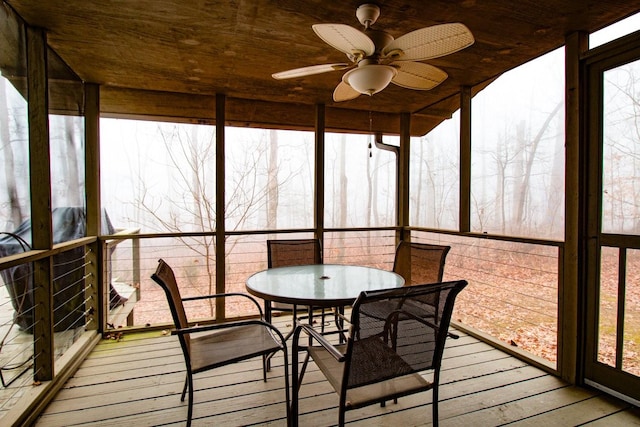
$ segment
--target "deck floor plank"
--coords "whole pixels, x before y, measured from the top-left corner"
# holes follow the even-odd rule
[[[640,408],[634,408],[630,409],[622,410],[608,416],[604,417],[582,424],[583,426],[594,427],[628,426],[640,426]]]
[[[537,415],[531,417],[514,423],[512,425],[520,427],[548,425],[554,423],[565,425],[577,425],[599,418],[608,417],[629,406],[605,395],[600,396],[596,396]]]
[[[518,425],[640,425],[640,412],[626,403],[598,392],[568,385],[561,380],[460,332],[460,339],[449,339],[443,358],[440,392],[440,425],[445,426],[492,426],[512,423]],[[177,339],[160,331],[148,331],[142,333],[126,334],[119,340],[104,340],[99,344],[49,405],[36,423],[36,427],[75,426],[183,426],[187,410],[186,402],[180,402],[180,395],[184,381],[184,363]],[[222,425],[227,426],[286,426],[283,356],[275,355],[266,383],[262,381],[261,360],[257,358],[195,375],[194,426]],[[401,398],[396,405],[391,401],[384,408],[375,405],[346,413],[348,424],[356,426],[431,426],[431,391]],[[336,425],[338,397],[312,361],[308,367],[300,392],[300,425],[316,427]],[[274,318],[274,323],[285,331],[290,328],[291,319],[283,316]]]

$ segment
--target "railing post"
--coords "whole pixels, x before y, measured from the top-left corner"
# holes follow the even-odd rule
[[[140,267],[141,269],[140,260],[140,239],[135,238],[131,240],[132,248],[132,258],[133,280],[133,286],[135,286],[136,297],[136,301],[140,301],[141,297],[141,286]],[[127,317],[127,326],[134,326],[134,314],[133,309]],[[137,230],[135,234],[140,233]]]

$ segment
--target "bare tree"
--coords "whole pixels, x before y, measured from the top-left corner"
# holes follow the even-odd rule
[[[495,229],[502,234],[527,235],[533,232],[540,236],[539,224],[548,219],[540,217],[550,210],[542,208],[539,212],[535,212],[532,200],[535,194],[540,200],[540,190],[536,194],[532,187],[532,181],[535,177],[534,165],[545,164],[550,158],[554,162],[557,155],[555,151],[541,153],[540,146],[544,140],[549,139],[557,140],[557,133],[553,131],[553,122],[564,103],[559,101],[552,110],[546,114],[545,119],[540,125],[533,136],[527,129],[527,122],[521,121],[515,127],[515,132],[505,129],[494,149],[484,152],[488,157],[492,158],[494,162],[483,162],[483,166],[489,171],[493,171],[495,189],[492,201],[495,207],[491,212],[487,211],[489,200],[482,201],[476,200],[478,214],[482,213],[487,218],[495,218],[488,225],[492,222]],[[546,201],[542,202],[546,206],[552,204],[557,205],[556,194],[545,194]],[[483,183],[492,176],[488,173],[484,173]],[[547,233],[552,233],[550,228]]]
[[[173,174],[171,182],[173,194],[164,194],[160,197],[152,195],[142,168],[137,170],[140,197],[132,203],[147,215],[142,215],[144,225],[152,229],[177,233],[183,233],[196,230],[207,231],[215,231],[215,183],[213,174],[215,162],[215,141],[212,135],[209,139],[199,137],[198,127],[192,127],[190,136],[176,126],[169,131],[159,127],[161,136],[168,162],[167,174]],[[198,255],[203,259],[208,284],[204,293],[211,294],[215,289],[215,240],[213,235],[191,236],[179,235],[177,238],[184,246]],[[210,312],[213,316],[214,305],[209,301]],[[194,285],[195,290],[200,288]]]
[[[545,135],[549,132],[553,120],[564,105],[564,101],[560,101],[548,115],[531,141],[526,141],[523,134],[523,130],[519,130],[520,137],[516,139],[523,143],[523,149],[519,151],[525,158],[525,163],[522,177],[515,187],[516,205],[515,215],[512,221],[513,224],[520,224],[524,223],[525,217],[526,202],[531,190],[530,185],[534,161],[535,161],[540,143]]]
[[[605,196],[603,201],[604,219],[608,220],[609,226],[612,231],[632,231],[637,233],[640,229],[640,185],[636,177],[640,174],[640,151],[638,147],[640,143],[640,102],[637,85],[640,80],[637,76],[638,66],[637,61],[609,71],[605,74],[606,84],[605,94],[607,95],[605,116],[608,130],[605,134],[605,149],[607,153],[605,157],[608,163],[605,167]]]
[[[162,139],[166,161],[164,174],[168,177],[170,190],[159,195],[153,194],[149,186],[154,184],[154,180],[144,179],[145,172],[141,164],[137,172],[140,197],[133,201],[134,206],[144,212],[142,225],[163,232],[175,233],[182,245],[202,259],[206,269],[207,283],[204,290],[194,281],[191,285],[198,293],[215,293],[215,264],[216,242],[213,234],[190,236],[189,232],[208,231],[212,232],[216,229],[215,146],[215,132],[203,133],[200,127],[193,126],[189,134],[177,125],[169,130],[159,125],[159,134]],[[229,156],[227,160],[225,213],[227,230],[237,230],[247,226],[254,227],[277,226],[277,221],[272,216],[277,217],[279,187],[288,182],[291,176],[279,177],[277,133],[261,134],[259,140],[251,141],[251,149],[246,151],[243,156]],[[232,253],[238,241],[232,238],[225,243],[225,253]],[[266,212],[265,224],[257,224],[262,212]],[[215,305],[209,304],[209,309],[212,316]]]

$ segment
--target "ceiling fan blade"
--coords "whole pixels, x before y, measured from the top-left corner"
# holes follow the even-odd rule
[[[471,32],[464,24],[458,23],[449,23],[447,24],[436,25],[413,31],[397,38],[384,48],[383,54],[399,61],[419,61],[438,57],[450,54],[456,52],[469,46],[474,43],[474,38]]]
[[[447,73],[439,68],[427,64],[416,62],[397,62],[392,65],[399,70],[391,82],[399,86],[410,89],[421,90],[428,90],[435,87],[444,81],[448,77]]]
[[[335,102],[339,102],[351,100],[356,98],[361,94],[342,80],[335,89],[333,94],[333,98]]]
[[[350,26],[342,24],[316,24],[312,26],[315,33],[325,42],[340,51],[351,56],[368,56],[373,54],[375,50],[374,42],[364,33]]]
[[[301,77],[323,73],[333,71],[339,70],[343,70],[352,66],[351,64],[343,63],[337,63],[333,64],[326,64],[316,65],[293,69],[272,74],[272,77],[279,80],[286,79]]]

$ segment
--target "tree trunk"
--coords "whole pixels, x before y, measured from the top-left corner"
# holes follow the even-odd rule
[[[500,233],[505,234],[505,222],[506,217],[505,208],[505,190],[506,168],[509,156],[508,149],[508,144],[499,142],[497,152],[497,158],[498,176],[496,186],[497,186],[496,195],[497,210],[499,215],[498,219],[500,228]]]
[[[278,200],[279,196],[278,171],[278,135],[277,130],[269,130],[269,150],[267,172],[268,176],[267,181],[267,229],[272,230],[277,228],[278,224]]]
[[[63,155],[60,160],[63,162],[63,170],[65,170],[63,177],[66,186],[65,191],[65,196],[59,202],[58,206],[83,206],[83,180],[80,175],[79,170],[80,170],[78,162],[82,148],[81,141],[78,141],[75,129],[75,122],[73,116],[64,116],[64,130]]]
[[[338,227],[347,227],[347,211],[348,189],[348,178],[346,174],[346,136],[342,135],[340,140],[338,158],[338,165],[339,183],[338,187],[339,199],[337,208],[338,210]],[[338,259],[342,259],[345,254],[345,245],[340,244],[338,248]]]
[[[430,225],[427,223],[425,224],[421,222],[421,214],[422,202],[426,203],[428,199],[423,193],[424,161],[424,146],[427,141],[425,138],[420,138],[418,145],[419,151],[417,160],[418,170],[416,176],[416,188],[414,202],[414,220],[417,225]],[[413,164],[417,164],[414,160]],[[416,144],[412,144],[413,147]]]
[[[546,214],[543,221],[552,221],[545,224],[549,231],[549,237],[559,239],[563,239],[562,231],[564,226],[562,222],[563,216],[558,217],[557,212],[563,208],[565,187],[564,172],[565,159],[564,157],[563,134],[559,131],[555,139],[558,141],[554,146],[559,148],[554,151],[551,175],[551,180],[547,194]],[[554,222],[557,218],[561,221],[558,223]]]
[[[511,234],[528,234],[525,222],[525,211],[527,204],[529,192],[529,188],[522,188],[522,183],[526,180],[525,173],[528,151],[528,144],[526,132],[526,122],[523,120],[516,125],[516,129],[514,154],[512,164],[512,169],[513,183],[511,187],[513,206],[509,216],[509,223],[507,228]]]
[[[545,121],[532,141],[530,150],[529,150],[522,181],[520,183],[520,187],[515,191],[520,195],[518,203],[516,207],[516,224],[521,224],[524,216],[525,202],[528,196],[531,174],[538,147],[542,138],[550,126],[553,119],[563,106],[564,102],[559,102],[553,110],[548,115]]]
[[[15,169],[14,168],[14,156],[8,120],[9,116],[5,85],[7,84],[5,79],[0,79],[0,112],[0,141],[4,162],[4,175],[9,207],[9,217],[6,224],[3,226],[2,231],[14,231],[23,220],[23,215],[18,194]]]

